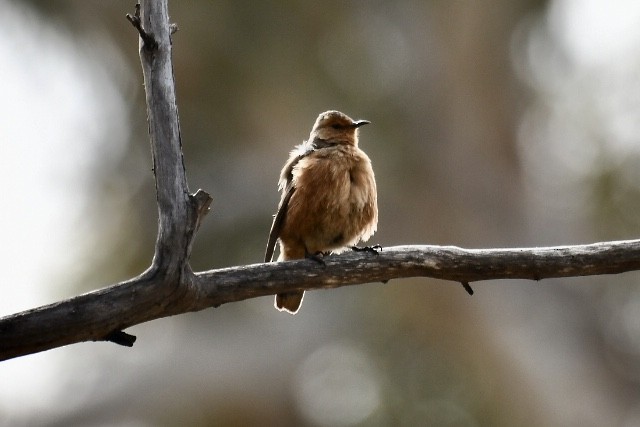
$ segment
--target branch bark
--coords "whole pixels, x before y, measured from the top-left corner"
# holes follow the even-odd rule
[[[130,347],[136,338],[122,331],[128,327],[155,319],[257,297],[293,291],[329,288],[409,277],[430,277],[464,283],[493,279],[535,279],[620,273],[640,269],[640,240],[598,243],[590,245],[515,249],[465,249],[449,246],[401,246],[386,248],[379,254],[349,253],[324,258],[326,266],[307,260],[243,266],[193,273],[188,263],[195,233],[211,202],[209,195],[200,190],[194,194],[189,193],[183,161],[171,58],[171,33],[175,27],[169,24],[167,0],[145,0],[134,16],[127,17],[140,34],[139,49],[145,83],[150,139],[159,215],[155,253],[150,267],[138,277],[92,292],[52,304],[0,318],[0,361],[83,341],[109,341]]]
[[[411,277],[428,277],[459,282],[473,282],[495,279],[527,279],[538,280],[546,278],[614,274],[640,269],[640,240],[632,240],[585,245],[538,248],[495,249],[465,249],[452,246],[399,246],[386,248],[378,254],[351,252],[325,258],[325,267],[311,260],[302,260],[241,266],[195,273],[188,287],[174,283],[174,292],[157,293],[157,289],[167,285],[166,277],[146,273],[137,278],[103,289],[46,306],[5,317],[0,320],[0,360],[37,352],[77,342],[104,340],[108,334],[144,322],[168,316],[195,311],[252,298],[297,290],[326,289],[372,282],[385,282],[392,279]]]

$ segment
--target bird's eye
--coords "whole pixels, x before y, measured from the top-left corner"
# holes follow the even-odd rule
[[[333,124],[331,127],[334,129],[336,129],[336,130],[341,128],[341,126],[337,124]]]

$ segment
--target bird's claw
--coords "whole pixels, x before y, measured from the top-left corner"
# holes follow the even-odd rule
[[[352,250],[358,252],[367,252],[375,254],[378,254],[381,250],[382,252],[382,246],[378,244],[374,244],[376,245],[362,247],[354,246],[351,247]]]
[[[310,259],[324,266],[326,266],[326,264],[323,258],[325,256],[329,253],[326,252],[319,251],[313,254],[309,253],[305,253],[305,258]]]

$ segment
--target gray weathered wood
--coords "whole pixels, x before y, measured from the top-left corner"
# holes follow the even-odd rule
[[[312,260],[301,260],[232,267],[196,273],[188,287],[166,281],[165,277],[150,270],[138,278],[103,289],[46,306],[5,317],[0,320],[0,360],[45,350],[77,342],[103,339],[107,333],[147,321],[262,296],[296,290],[324,289],[408,277],[429,277],[457,282],[472,282],[495,279],[529,279],[538,280],[546,278],[614,274],[640,269],[640,240],[633,240],[583,245],[540,248],[492,249],[466,249],[450,246],[401,246],[385,248],[379,255],[352,252],[325,257],[325,267]],[[166,290],[160,294],[155,291],[160,285]],[[470,298],[465,294],[461,293],[461,297]]]
[[[451,246],[398,246],[386,248],[377,255],[366,253],[347,253],[336,256],[325,257],[326,268],[311,260],[290,261],[272,264],[261,264],[196,273],[195,287],[199,294],[191,309],[197,310],[234,301],[296,290],[323,289],[373,282],[385,282],[396,278],[427,277],[460,282],[473,282],[497,279],[540,279],[610,274],[616,274],[640,269],[640,240],[595,243],[587,245],[529,248],[495,249],[467,249]]]

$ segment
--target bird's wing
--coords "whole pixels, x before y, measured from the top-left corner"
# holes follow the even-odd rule
[[[321,139],[317,138],[312,141],[298,146],[285,166],[281,174],[281,182],[284,187],[283,195],[276,214],[273,221],[265,254],[265,262],[271,262],[275,249],[275,245],[279,236],[286,214],[288,208],[288,204],[295,190],[293,182],[293,169],[298,163],[302,159],[308,156],[314,152],[331,146],[333,144]]]
[[[295,190],[295,186],[289,183],[281,201],[273,221],[265,254],[265,258],[264,262],[271,262],[275,248],[275,245],[279,236],[287,211],[289,201]]]

